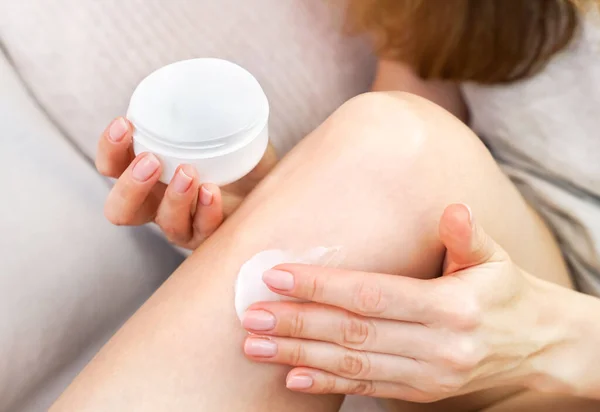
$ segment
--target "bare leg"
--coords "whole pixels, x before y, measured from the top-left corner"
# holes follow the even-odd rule
[[[233,283],[240,265],[258,251],[270,248],[305,248],[323,245],[343,245],[346,254],[345,267],[431,278],[439,273],[444,251],[437,238],[437,221],[446,205],[453,202],[465,202],[471,205],[483,225],[526,270],[568,285],[566,270],[550,234],[499,170],[483,146],[465,126],[434,105],[413,96],[398,93],[363,95],[347,103],[285,158],[226,223],[194,253],[120,331],[83,372],[56,404],[54,410],[93,410],[314,411],[335,411],[342,400],[338,397],[316,397],[294,394],[284,388],[285,367],[253,364],[244,359],[240,349],[244,335],[233,310]]]

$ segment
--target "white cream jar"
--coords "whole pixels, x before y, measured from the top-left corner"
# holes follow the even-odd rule
[[[269,107],[267,98],[257,80],[248,71],[233,63],[215,58],[199,58],[172,63],[152,73],[139,84],[132,95],[126,116],[134,126],[133,145],[135,154],[152,151],[159,159],[163,167],[160,181],[169,183],[179,164],[189,164],[195,167],[202,181],[223,185],[234,182],[248,173],[259,163],[268,145],[268,127]]]

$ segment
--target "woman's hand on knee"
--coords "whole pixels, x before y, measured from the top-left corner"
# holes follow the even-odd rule
[[[106,200],[105,215],[115,225],[139,225],[154,221],[158,225],[172,243],[185,248],[194,249],[216,230],[227,216],[234,211],[243,199],[266,174],[276,161],[274,153],[270,148],[266,156],[256,169],[243,179],[221,189],[213,184],[201,183],[196,171],[191,165],[180,165],[168,186],[158,181],[162,168],[158,158],[149,152],[134,156],[132,143],[133,127],[125,118],[119,117],[110,124],[100,138],[96,160],[96,167],[102,175],[118,179]]]
[[[538,376],[538,356],[556,345],[567,345],[562,323],[551,321],[546,310],[559,295],[553,295],[545,284],[520,270],[500,247],[472,220],[469,209],[463,205],[452,205],[446,209],[440,222],[440,236],[447,249],[443,276],[432,280],[299,265],[283,265],[265,273],[262,280],[276,293],[301,299],[310,303],[266,302],[253,305],[246,313],[242,325],[252,333],[245,342],[245,353],[250,359],[263,362],[288,364],[297,367],[288,374],[287,385],[290,389],[312,393],[354,393],[420,402],[427,402],[497,386],[532,383]]]

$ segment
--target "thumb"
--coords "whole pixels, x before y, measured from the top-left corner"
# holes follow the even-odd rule
[[[445,209],[440,221],[439,228],[439,234],[442,242],[447,249],[445,263],[445,273],[451,273],[490,261],[497,257],[499,253],[503,254],[502,250],[488,234],[474,220],[470,208],[464,204],[452,204]]]

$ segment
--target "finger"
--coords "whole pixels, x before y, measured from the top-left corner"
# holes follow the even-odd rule
[[[396,383],[380,381],[364,380],[355,380],[342,377],[322,371],[309,368],[296,368],[288,373],[286,380],[286,387],[291,390],[305,393],[318,394],[337,394],[358,395],[381,398],[398,399],[414,402],[424,402],[428,401],[426,394],[414,388],[407,385]]]
[[[221,192],[217,185],[203,183],[197,193],[197,204],[193,219],[193,226],[195,239],[202,241],[209,237],[223,222],[223,206]]]
[[[166,190],[157,212],[155,220],[169,241],[178,245],[184,246],[191,240],[193,235],[192,224],[192,216],[198,191],[199,183],[197,173],[193,167],[189,165],[182,165],[177,168],[173,177]]]
[[[440,238],[447,250],[446,264],[449,268],[448,272],[452,273],[466,268],[474,266],[493,260],[497,260],[503,255],[501,249],[487,233],[474,220],[470,208],[464,204],[453,204],[446,208],[440,220],[439,229]]]
[[[438,350],[440,338],[437,331],[420,324],[363,317],[339,308],[319,304],[288,302],[262,302],[254,305],[243,315],[242,326],[250,332],[264,335],[295,338],[334,343],[347,348],[370,352],[389,354],[424,360],[430,360]]]
[[[118,178],[127,168],[134,158],[132,147],[132,139],[133,127],[127,120],[122,117],[118,117],[108,126],[101,136],[99,141],[98,146],[95,164],[98,171],[103,175],[109,177]]]
[[[142,153],[134,160],[117,181],[109,194],[104,211],[108,220],[114,224],[121,225],[137,225],[149,222],[154,218],[159,203],[158,198],[155,202],[149,195],[158,181],[161,171],[161,166],[159,161],[153,154],[147,153]]]
[[[348,349],[334,344],[307,340],[250,335],[246,339],[244,346],[244,353],[249,359],[261,362],[309,367],[329,372],[342,377],[363,380],[378,380],[398,382],[405,384],[410,384],[421,379],[426,379],[424,363],[408,358],[393,355],[365,352]]]
[[[424,280],[392,275],[362,272],[306,265],[285,264],[263,273],[263,280],[271,290],[279,294],[338,307],[364,316],[423,323],[428,323],[436,321],[443,311],[443,307],[439,302],[443,301],[440,295],[443,291],[435,280]]]

